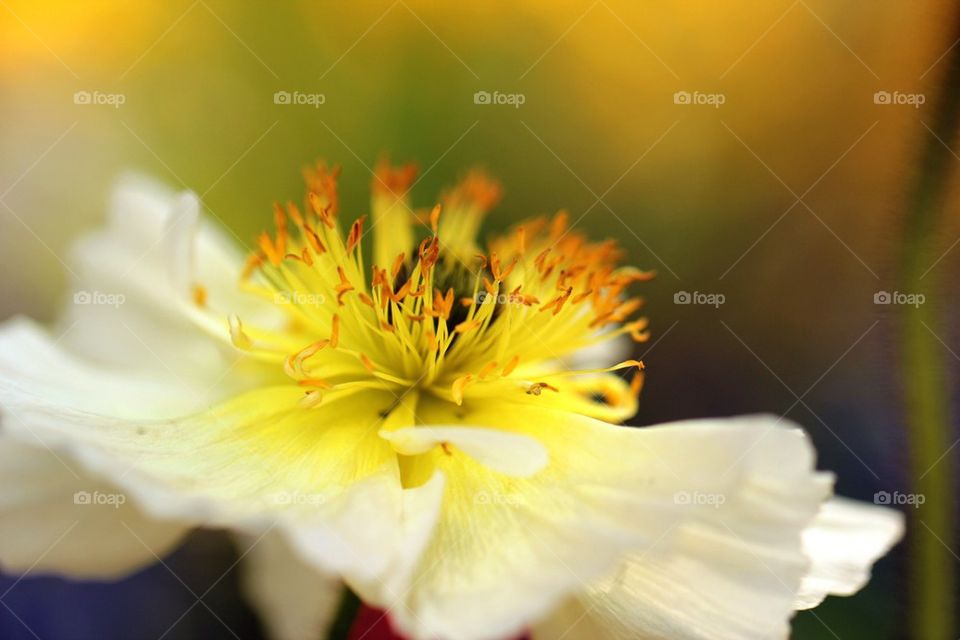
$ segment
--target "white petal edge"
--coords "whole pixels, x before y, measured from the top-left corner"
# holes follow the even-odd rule
[[[6,573],[35,575],[58,574],[83,579],[114,579],[155,563],[171,551],[188,531],[188,527],[173,521],[158,522],[145,515],[134,502],[115,486],[85,472],[81,468],[44,447],[39,440],[32,447],[0,435],[0,566]]]
[[[302,560],[278,531],[271,531],[260,537],[238,536],[237,543],[241,553],[240,582],[244,595],[259,614],[269,636],[275,640],[315,640],[326,637],[337,608],[343,587],[342,581],[335,575],[321,571]]]
[[[444,486],[443,474],[435,474],[426,484],[414,489],[400,489],[399,484],[375,477],[352,488],[320,516],[311,519],[302,517],[282,519],[279,528],[293,550],[306,562],[323,571],[339,573],[354,591],[371,605],[385,607],[405,593],[415,566],[430,538],[438,517]]]
[[[122,175],[114,187],[107,224],[84,235],[72,247],[69,264],[77,277],[58,327],[63,347],[96,362],[132,368],[152,367],[186,381],[202,383],[215,378],[231,363],[230,356],[237,357],[229,339],[225,318],[233,312],[260,323],[276,322],[277,310],[251,296],[241,294],[238,283],[244,260],[238,246],[219,227],[204,218],[198,198],[191,192],[176,193],[155,182],[135,174]],[[194,286],[202,286],[207,301],[202,307],[193,300]]]
[[[794,604],[796,609],[810,609],[821,603],[827,595],[850,595],[860,590],[870,579],[870,567],[904,535],[904,516],[896,510],[843,498],[835,498],[824,503],[812,522],[803,532],[803,549],[812,564],[802,583]]]
[[[90,365],[57,350],[48,336],[27,320],[7,325],[0,337],[0,411],[4,435],[28,443],[40,443],[76,469],[79,475],[88,475],[116,485],[150,517],[156,520],[226,528],[258,536],[276,526],[302,558],[324,571],[339,571],[372,601],[384,601],[399,591],[430,534],[438,512],[443,484],[442,475],[416,490],[402,490],[396,472],[388,468],[332,497],[316,510],[300,508],[281,513],[275,508],[262,508],[251,500],[222,500],[204,493],[202,476],[191,485],[167,481],[140,468],[147,461],[175,453],[174,441],[186,435],[150,436],[151,429],[176,427],[177,408],[168,407],[167,387],[154,381]],[[171,420],[142,419],[142,415],[170,416]],[[295,487],[278,486],[277,490],[293,491]],[[378,442],[374,431],[370,432],[372,442]]]
[[[629,554],[619,567],[575,598],[571,598],[535,626],[534,638],[546,640],[562,636],[567,640],[586,640],[601,637],[617,640],[640,638],[682,640],[765,640],[788,637],[794,598],[810,565],[802,550],[802,533],[831,489],[832,475],[814,472],[812,448],[802,431],[771,415],[724,420],[694,421],[663,426],[657,429],[686,430],[691,437],[690,465],[701,463],[712,475],[724,469],[703,453],[717,448],[718,429],[730,429],[729,438],[740,440],[743,454],[730,460],[730,475],[738,479],[729,489],[710,489],[709,482],[680,494],[685,502],[697,502],[697,492],[704,492],[704,508],[695,509],[693,517],[678,524],[669,543]],[[711,495],[722,496],[723,500],[710,500]]]

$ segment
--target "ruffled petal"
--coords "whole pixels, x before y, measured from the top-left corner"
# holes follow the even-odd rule
[[[115,483],[151,516],[203,525],[226,527],[258,535],[275,526],[305,560],[327,571],[339,571],[372,599],[401,588],[402,578],[426,541],[436,517],[443,477],[407,492],[401,487],[396,456],[390,444],[376,435],[396,399],[391,393],[371,391],[330,392],[321,404],[308,409],[300,405],[304,392],[295,386],[267,387],[243,394],[209,410],[181,418],[160,420],[131,417],[118,410],[107,416],[67,393],[63,384],[0,376],[0,398],[6,431],[25,442],[35,437],[67,460],[75,460],[87,472]],[[150,392],[133,387],[133,380],[88,369],[80,377],[88,384],[112,391],[89,395],[100,399],[117,396],[135,404],[138,396],[151,397]],[[66,365],[64,375],[77,377],[76,370]]]
[[[119,181],[112,195],[107,225],[88,234],[74,245],[70,260],[72,270],[77,276],[57,331],[62,347],[91,361],[138,370],[148,368],[203,388],[238,360],[233,348],[222,348],[230,340],[226,319],[233,312],[264,322],[280,313],[239,290],[239,281],[244,258],[222,231],[202,217],[198,199],[190,191],[178,194],[139,176],[126,176]],[[244,378],[241,374],[224,381],[229,385]],[[249,365],[235,366],[235,373],[242,373]],[[208,339],[211,332],[220,338],[221,342]],[[238,391],[237,385],[220,391]]]
[[[21,402],[32,402],[64,410],[71,409],[122,418],[150,416],[155,419],[180,415],[196,407],[198,388],[166,371],[145,366],[135,369],[119,369],[88,361],[63,348],[62,343],[30,319],[19,317],[0,324],[0,414]]]
[[[72,411],[98,412],[120,418],[142,415],[165,416],[177,415],[195,403],[191,388],[165,376],[151,376],[141,372],[118,373],[85,363],[63,351],[45,331],[25,318],[6,322],[0,329],[0,519],[1,527],[0,562],[9,572],[27,571],[36,562],[31,572],[60,572],[79,577],[114,577],[139,568],[166,554],[185,532],[186,526],[178,521],[158,522],[147,516],[121,488],[78,464],[29,420],[19,415],[18,409],[25,400],[54,414]],[[14,441],[13,432],[18,430],[20,437]]]
[[[787,638],[794,609],[794,599],[810,566],[802,536],[832,486],[832,476],[814,471],[811,448],[799,430],[788,427],[774,417],[699,421],[642,430],[638,438],[654,430],[677,446],[687,440],[689,463],[715,478],[713,487],[681,492],[677,497],[684,503],[698,505],[694,517],[678,521],[669,542],[633,553],[605,578],[590,585],[583,594],[566,602],[537,626],[535,638],[565,637],[574,640],[601,637],[624,640],[636,637],[693,640]],[[647,441],[659,454],[674,449],[668,442]],[[719,458],[716,454],[728,447],[741,450]]]
[[[802,432],[771,417],[693,422],[645,429],[618,427],[529,403],[490,408],[463,406],[460,422],[487,425],[537,438],[549,450],[549,466],[532,478],[519,478],[496,472],[465,455],[439,450],[431,452],[433,465],[448,478],[439,526],[413,578],[410,594],[391,611],[404,632],[415,638],[495,639],[517,633],[569,596],[610,575],[630,552],[646,558],[640,567],[655,566],[656,588],[667,588],[685,569],[712,588],[720,588],[731,577],[734,586],[710,599],[704,608],[723,608],[724,596],[740,596],[733,609],[745,622],[730,617],[738,629],[766,623],[765,631],[779,630],[790,616],[792,599],[807,564],[800,547],[800,534],[829,489],[829,478],[814,473],[812,450]],[[636,619],[644,630],[665,631],[674,621],[659,610],[649,610]],[[767,594],[773,610],[756,614],[742,604],[746,596]],[[656,595],[680,616],[697,608],[673,596]],[[428,424],[442,421],[425,407],[421,415]],[[619,582],[602,587],[609,593]]]
[[[861,589],[869,579],[871,566],[901,538],[904,532],[904,519],[902,514],[895,510],[841,498],[835,498],[823,504],[819,512],[803,533],[803,550],[813,565],[804,577],[794,605],[798,610],[816,607],[827,595],[850,595]]]
[[[370,605],[386,608],[409,591],[413,573],[438,521],[444,487],[444,476],[436,474],[417,488],[404,489],[392,478],[376,477],[355,485],[329,508],[310,517],[286,518],[282,521],[282,529],[291,545],[305,561],[325,570],[338,572],[352,589]]]

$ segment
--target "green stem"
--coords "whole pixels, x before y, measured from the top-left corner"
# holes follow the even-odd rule
[[[344,586],[340,602],[337,609],[336,614],[328,635],[328,640],[346,640],[361,608],[362,603],[358,596],[348,587]]]
[[[955,48],[945,61],[948,68],[940,83],[944,88],[922,156],[921,165],[905,211],[899,283],[899,290],[908,293],[931,292],[925,297],[934,303],[915,306],[901,305],[903,379],[910,450],[910,466],[915,491],[927,497],[923,508],[912,510],[911,537],[911,628],[921,638],[956,638],[954,617],[955,561],[947,545],[953,540],[952,467],[950,456],[943,456],[950,446],[951,421],[948,360],[938,335],[942,335],[940,311],[945,305],[938,305],[936,294],[943,293],[934,270],[928,271],[936,258],[932,252],[934,235],[944,211],[944,201],[951,172],[952,154],[944,143],[953,140],[960,124],[960,48]]]

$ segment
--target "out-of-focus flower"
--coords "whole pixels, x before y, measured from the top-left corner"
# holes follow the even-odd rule
[[[56,338],[27,319],[12,320],[0,330],[0,402],[3,411],[0,563],[7,569],[112,577],[134,569],[167,552],[194,525],[222,527],[238,532],[245,546],[247,591],[278,638],[318,638],[328,621],[341,579],[370,604],[386,608],[399,629],[414,638],[503,638],[532,627],[536,636],[735,638],[784,636],[794,609],[816,605],[827,593],[851,593],[866,581],[870,564],[899,537],[902,526],[896,512],[828,499],[833,477],[814,470],[813,452],[802,431],[773,417],[697,421],[639,429],[617,425],[634,414],[644,367],[636,361],[609,362],[623,336],[646,340],[646,324],[627,288],[651,275],[621,264],[614,242],[592,243],[568,226],[565,214],[528,221],[481,247],[476,237],[483,216],[499,197],[499,186],[480,172],[472,172],[431,211],[415,212],[407,196],[416,172],[383,164],[375,176],[372,201],[373,267],[365,269],[363,217],[341,229],[335,174],[321,165],[307,170],[308,200],[275,208],[275,228],[246,260],[204,219],[193,194],[175,196],[140,181],[125,181],[116,193],[109,226],[79,244],[71,263],[79,281]],[[629,382],[613,372],[634,370]]]

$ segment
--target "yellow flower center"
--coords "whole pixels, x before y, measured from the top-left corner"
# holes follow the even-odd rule
[[[275,232],[260,235],[259,248],[248,260],[242,279],[244,289],[277,304],[288,318],[281,328],[256,327],[233,315],[229,321],[232,343],[260,358],[277,362],[294,382],[304,388],[303,407],[316,406],[328,394],[375,388],[391,390],[398,398],[407,393],[459,405],[466,398],[521,393],[537,396],[572,391],[567,401],[621,406],[627,399],[605,379],[585,387],[580,381],[585,375],[636,367],[631,392],[639,392],[642,363],[629,360],[601,370],[576,371],[563,364],[575,352],[628,334],[638,341],[647,339],[645,318],[630,319],[643,302],[627,295],[629,284],[651,278],[652,274],[618,264],[622,255],[615,242],[591,243],[568,226],[566,213],[528,220],[480,248],[476,239],[483,216],[499,200],[500,187],[482,173],[474,170],[430,211],[413,211],[407,194],[415,177],[414,168],[380,165],[374,179],[371,223],[363,216],[341,229],[335,172],[320,164],[306,172],[308,192],[304,207],[275,205]],[[372,266],[366,270],[361,241],[369,230],[374,234]]]

